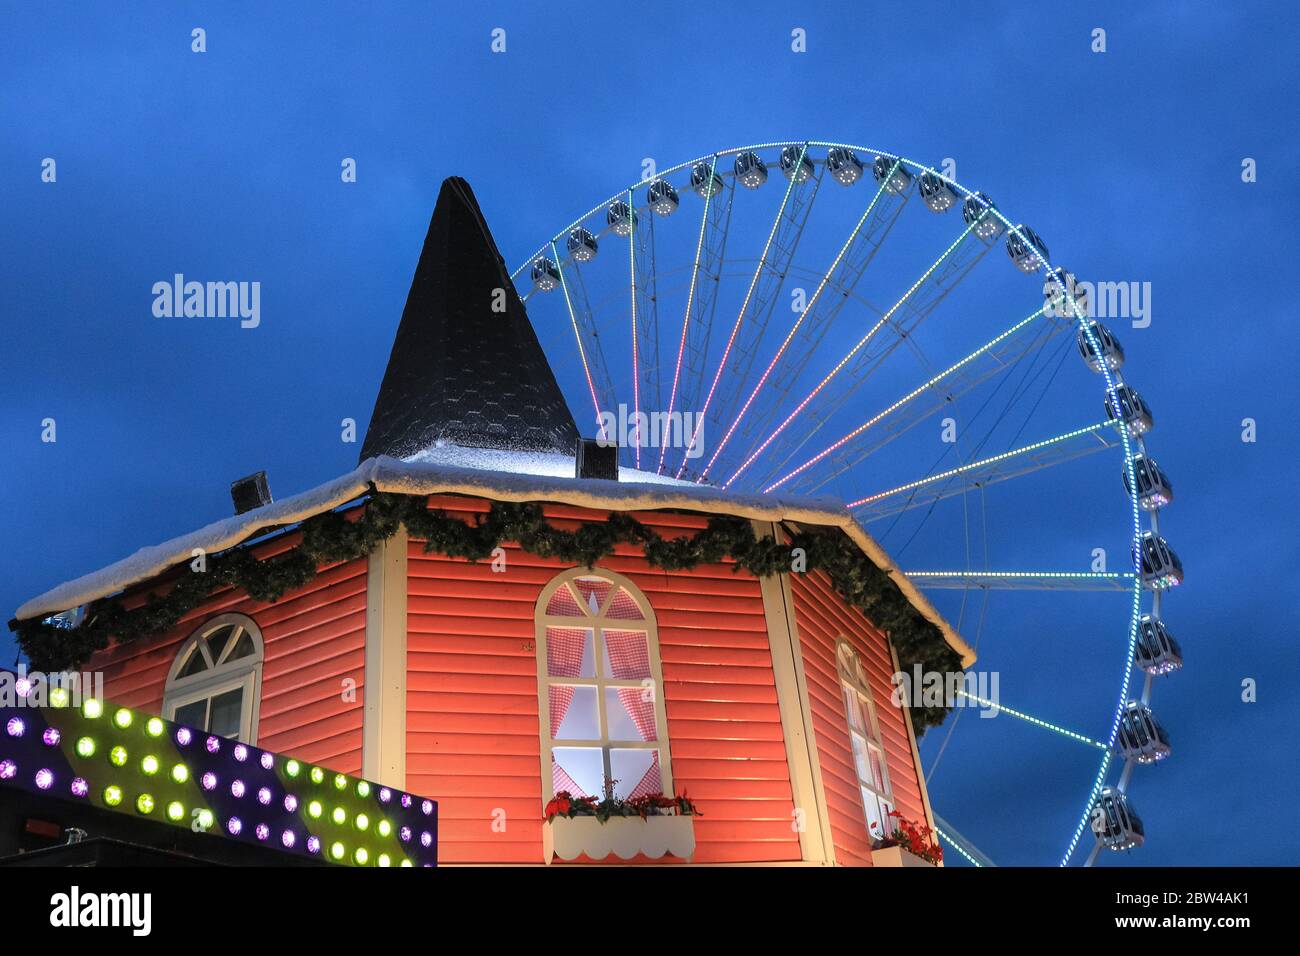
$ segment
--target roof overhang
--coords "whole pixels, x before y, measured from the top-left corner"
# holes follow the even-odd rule
[[[841,529],[881,570],[889,574],[918,613],[939,628],[949,646],[962,657],[962,667],[973,665],[976,654],[840,502],[825,498],[744,495],[686,482],[610,481],[507,472],[380,456],[363,462],[351,472],[311,490],[208,525],[193,532],[138,551],[100,570],[66,582],[22,604],[15,613],[18,621],[43,617],[87,604],[156,577],[193,556],[196,548],[210,555],[237,546],[262,531],[288,526],[354,501],[372,491],[412,495],[451,494],[511,502],[550,502],[608,511],[678,510]]]

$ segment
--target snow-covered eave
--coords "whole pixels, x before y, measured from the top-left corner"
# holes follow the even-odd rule
[[[974,652],[843,506],[834,499],[735,494],[711,487],[682,483],[638,483],[509,473],[423,462],[410,462],[382,456],[363,461],[354,471],[308,491],[208,525],[193,532],[141,550],[100,570],[64,583],[22,604],[15,613],[18,621],[42,617],[93,602],[150,579],[191,558],[197,548],[210,555],[237,546],[264,529],[288,526],[354,501],[371,491],[416,495],[452,494],[515,502],[544,501],[609,511],[678,510],[722,514],[760,521],[781,521],[841,528],[872,561],[893,578],[916,611],[939,628],[949,646],[962,657],[963,668],[975,663]]]

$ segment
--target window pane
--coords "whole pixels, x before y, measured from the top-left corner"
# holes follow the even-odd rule
[[[851,727],[861,733],[865,733],[866,729],[864,721],[862,708],[860,699],[856,691],[848,687],[843,687],[847,718]]]
[[[206,730],[216,735],[226,737],[234,737],[239,733],[242,712],[243,688],[239,688],[217,695],[211,699],[210,723]]]
[[[853,754],[857,775],[860,781],[869,785],[874,784],[866,740],[856,733],[850,733]]]
[[[611,618],[630,620],[643,620],[643,615],[636,601],[626,589],[619,589],[614,596],[607,610],[606,615]]]
[[[603,634],[602,675],[619,680],[638,680],[651,677],[646,632],[604,629]]]
[[[655,713],[654,684],[645,686],[625,688],[605,688],[605,703],[608,726],[608,739],[627,741],[652,741],[657,739]]]
[[[176,677],[181,678],[188,677],[206,670],[208,666],[203,653],[203,639],[199,639],[195,644],[189,656]]]
[[[650,793],[662,792],[662,786],[658,755],[658,750],[646,749],[610,749],[611,773],[615,780],[615,795],[624,798],[640,796]]]
[[[591,795],[599,797],[603,795],[604,766],[602,748],[555,747],[553,751],[553,780],[555,792],[566,790],[575,796]]]
[[[600,608],[604,603],[612,588],[612,583],[602,578],[592,577],[579,577],[572,582],[583,604],[589,608],[593,614],[598,613]]]
[[[886,789],[884,774],[883,756],[875,746],[870,748],[871,778],[877,791],[883,793]]]
[[[552,627],[547,629],[547,650],[548,672],[551,677],[595,677],[594,663],[593,631],[589,629],[562,627]]]
[[[549,601],[545,612],[550,615],[580,617],[584,616],[583,609],[578,603],[568,585],[566,584],[558,588]]]
[[[861,792],[867,824],[868,832],[873,838],[883,838],[891,832],[887,825],[887,819],[881,811],[879,802],[875,794],[863,786]]]
[[[550,689],[550,717],[553,739],[586,740],[601,740],[596,687],[553,685]]]
[[[202,730],[206,730],[206,717],[208,700],[204,699],[178,707],[175,711],[173,720],[177,723]]]
[[[241,631],[241,633],[235,647],[226,658],[227,662],[242,658],[254,656],[255,648],[251,635],[246,631]]]

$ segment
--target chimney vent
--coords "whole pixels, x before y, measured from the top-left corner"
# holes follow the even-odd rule
[[[619,449],[617,444],[596,439],[586,439],[580,438],[577,443],[576,456],[576,477],[582,479],[586,478],[618,481],[618,457]]]
[[[236,514],[242,514],[271,503],[272,498],[268,485],[265,471],[260,471],[251,475],[232,482],[230,492]]]

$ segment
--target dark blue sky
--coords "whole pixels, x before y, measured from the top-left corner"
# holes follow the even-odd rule
[[[637,178],[645,156],[664,166],[742,143],[811,138],[875,145],[928,161],[957,157],[958,177],[1043,233],[1056,258],[1084,277],[1152,282],[1152,326],[1117,329],[1129,355],[1125,373],[1157,410],[1152,449],[1178,490],[1161,526],[1187,565],[1188,582],[1168,599],[1164,616],[1186,651],[1187,667],[1158,685],[1155,710],[1175,741],[1173,758],[1136,776],[1132,799],[1147,823],[1148,847],[1111,864],[1293,864],[1297,848],[1285,795],[1296,789],[1296,514],[1295,241],[1299,14],[1290,4],[861,4],[712,6],[664,3],[640,12],[611,5],[319,4],[297,13],[260,4],[103,4],[3,5],[0,20],[0,282],[4,294],[0,446],[9,504],[0,519],[8,556],[0,594],[6,616],[33,594],[229,512],[229,481],[264,467],[280,497],[349,471],[357,448],[339,441],[340,418],[365,426],[441,179],[455,173],[469,178],[507,260],[515,265],[572,218]],[[1055,863],[1081,809],[1096,762],[1086,749],[1003,717],[985,721],[963,716],[930,787],[936,809],[999,863]],[[1003,702],[1094,736],[1104,736],[1122,661],[1123,602],[1099,595],[994,596],[979,665],[1000,671]],[[1008,495],[991,515],[996,567],[1080,568],[1097,537],[1091,494],[1105,482],[1104,543],[1122,564],[1125,518],[1113,460],[1036,485],[1032,504]],[[150,287],[174,274],[262,282],[262,326],[154,319]],[[1092,389],[1066,428],[1098,420],[1100,387],[1070,356],[1070,381]],[[341,158],[357,159],[358,183],[340,183]],[[1258,680],[1258,703],[1240,702],[1242,678]],[[208,53],[191,53],[190,30],[206,29]],[[490,53],[490,30],[506,29],[507,53]],[[41,443],[41,419],[57,420],[58,443]],[[1090,52],[1092,28],[1107,29],[1107,53]],[[791,53],[790,31],[806,29],[808,53]],[[1241,182],[1242,158],[1258,161],[1258,183]],[[556,359],[574,411],[579,385]],[[43,158],[57,160],[57,183],[41,183]],[[1240,441],[1245,417],[1257,419],[1258,442]],[[928,766],[945,731],[923,743]],[[0,661],[12,659],[12,635],[2,635]]]

